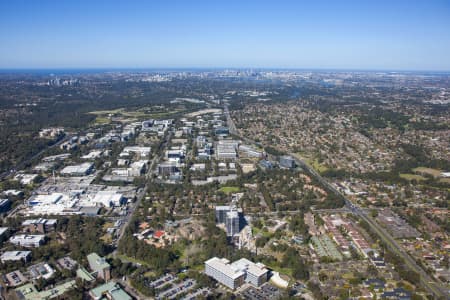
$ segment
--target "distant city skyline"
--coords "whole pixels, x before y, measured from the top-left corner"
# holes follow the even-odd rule
[[[307,1],[160,1],[19,1],[0,1],[0,69],[53,69],[140,68],[250,68],[377,70],[450,71],[450,1]]]

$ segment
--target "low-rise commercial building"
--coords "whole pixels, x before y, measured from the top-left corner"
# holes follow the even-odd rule
[[[106,207],[116,207],[121,206],[124,202],[124,198],[122,194],[118,193],[115,191],[98,191],[92,201],[95,203],[99,203]]]
[[[45,235],[35,235],[19,234],[21,235],[16,235],[10,238],[9,242],[16,245],[26,247],[38,247],[44,244],[45,242]]]
[[[295,160],[293,157],[289,156],[281,156],[279,160],[280,166],[284,168],[290,169],[295,168],[296,165]]]
[[[2,276],[3,281],[7,287],[15,287],[23,284],[27,282],[28,280],[22,273],[20,270],[16,270],[16,271],[11,272]]]
[[[57,265],[60,270],[67,269],[65,270],[70,270],[74,269],[77,265],[78,263],[70,257],[68,256],[61,258],[56,261]]]
[[[54,275],[55,271],[48,263],[42,262],[29,267],[28,270],[29,276],[30,274],[30,279],[35,280],[42,278],[47,279],[51,278]]]
[[[238,141],[232,140],[222,140],[216,143],[216,158],[219,160],[232,160],[236,159],[237,155],[237,150],[239,143]]]
[[[23,231],[32,233],[37,232],[44,234],[46,233],[55,231],[56,229],[57,220],[55,219],[48,219],[41,218],[37,219],[32,219],[26,220],[22,223]]]
[[[87,162],[77,165],[75,165],[67,166],[60,171],[61,175],[72,176],[83,176],[87,175],[91,173],[94,167],[94,163]]]
[[[158,174],[162,176],[169,176],[177,173],[180,172],[178,165],[176,162],[164,162],[158,165]]]
[[[26,262],[26,261],[30,260],[31,256],[31,251],[5,251],[0,257],[0,259],[3,263],[9,261],[19,261],[21,260]]]

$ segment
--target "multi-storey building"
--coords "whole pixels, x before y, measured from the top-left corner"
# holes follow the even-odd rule
[[[35,219],[25,220],[22,224],[23,230],[26,232],[32,232],[30,233],[39,232],[44,234],[46,233],[55,231],[56,229],[57,220],[55,219],[48,219],[38,218],[40,219]]]
[[[105,258],[101,257],[96,253],[92,253],[87,256],[87,257],[89,265],[92,271],[96,272],[97,274],[97,278],[101,278],[105,280],[106,281],[110,280],[111,277],[110,272],[110,267],[109,263],[107,263]]]
[[[246,282],[258,287],[267,281],[268,277],[268,270],[262,263],[254,263],[244,258],[241,259],[230,264],[228,260],[224,258],[221,259],[214,257],[205,262],[205,274],[213,278],[222,284],[232,289],[236,289],[237,288]]]

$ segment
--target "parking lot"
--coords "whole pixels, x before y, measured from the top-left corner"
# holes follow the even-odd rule
[[[245,299],[254,300],[274,299],[278,299],[281,295],[281,290],[278,288],[267,283],[258,288],[251,286],[242,291],[241,294]]]

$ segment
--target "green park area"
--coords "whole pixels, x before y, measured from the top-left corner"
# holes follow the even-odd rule
[[[414,173],[428,175],[435,177],[439,177],[441,173],[441,171],[437,169],[428,168],[424,167],[416,167],[418,168],[414,168],[413,171]]]
[[[412,174],[404,173],[399,175],[400,177],[409,181],[414,181],[412,180],[418,181],[422,181],[427,179],[420,175],[414,174]]]
[[[218,190],[226,194],[235,193],[239,192],[240,190],[240,188],[235,186],[226,186],[222,187]]]

